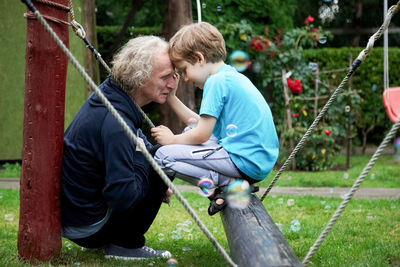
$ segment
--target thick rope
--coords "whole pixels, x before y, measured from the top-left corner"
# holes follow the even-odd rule
[[[303,264],[306,265],[310,262],[310,260],[324,240],[327,235],[351,199],[370,170],[374,165],[379,156],[382,154],[384,149],[390,140],[391,141],[393,139],[397,131],[400,127],[400,120],[398,120],[393,126],[380,145],[372,157],[369,162],[360,175],[352,187],[346,195],[345,198],[340,205],[328,223],[326,227],[320,235],[314,244],[310,249],[308,253],[303,261]]]
[[[312,124],[290,155],[273,179],[269,186],[266,190],[261,199],[263,201],[279,178],[282,173],[286,168],[297,153],[303,146],[311,134],[313,130],[319,122],[338,95],[342,89],[344,85],[348,80],[353,73],[358,67],[361,63],[366,57],[369,52],[373,47],[374,43],[382,34],[388,27],[391,19],[394,14],[400,9],[400,1],[394,6],[389,9],[387,17],[382,25],[375,34],[370,37],[367,45],[365,49],[361,51],[359,55],[355,61],[354,61],[351,69],[334,92],[325,105]]]
[[[217,241],[211,233],[203,223],[195,212],[190,206],[186,199],[181,195],[179,191],[166,175],[157,164],[144,145],[137,141],[137,138],[127,124],[108,100],[99,89],[77,60],[63,43],[41,15],[40,13],[29,0],[22,1],[34,12],[39,21],[66,55],[70,61],[101,100],[106,107],[114,117],[115,117],[126,133],[131,139],[141,150],[143,154],[157,173],[162,179],[173,191],[178,199],[182,204],[211,242],[222,255],[229,265],[236,266],[236,265],[227,253]]]

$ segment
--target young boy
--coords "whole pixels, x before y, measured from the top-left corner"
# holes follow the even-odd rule
[[[181,120],[189,125],[195,119],[197,123],[195,127],[175,136],[166,126],[159,126],[152,129],[152,135],[159,144],[164,145],[155,153],[155,159],[167,173],[172,174],[193,184],[198,185],[200,180],[206,178],[212,180],[215,186],[222,187],[227,185],[234,179],[243,179],[253,184],[262,180],[269,174],[278,157],[278,139],[270,109],[262,95],[246,76],[239,73],[231,66],[224,64],[226,56],[225,42],[221,34],[215,27],[208,23],[203,22],[184,26],[172,37],[169,43],[169,53],[171,60],[184,79],[203,90],[203,95],[199,115],[188,108],[176,97],[176,89],[167,97],[167,102]],[[208,212],[212,215],[224,208],[226,204],[224,191],[217,187],[211,200]]]

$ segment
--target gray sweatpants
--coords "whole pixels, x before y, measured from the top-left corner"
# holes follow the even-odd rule
[[[233,162],[231,160],[228,153],[217,143],[217,140],[213,135],[208,141],[200,145],[181,145],[183,144],[166,145],[159,148],[155,154],[154,158],[167,175],[173,175],[194,185],[198,185],[199,180],[206,178],[210,179],[214,182],[214,186],[226,186],[229,182],[230,178],[240,178],[241,176]]]

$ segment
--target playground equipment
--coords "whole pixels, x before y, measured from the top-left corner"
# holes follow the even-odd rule
[[[91,88],[99,97],[106,107],[123,127],[126,133],[137,146],[142,150],[145,157],[167,185],[172,189],[178,199],[210,241],[221,254],[230,266],[245,266],[249,265],[262,266],[285,266],[289,265],[300,266],[296,256],[290,248],[284,238],[268,215],[261,202],[269,192],[274,184],[304,143],[323,116],[350,77],[366,57],[372,48],[374,43],[388,26],[391,18],[400,8],[400,0],[396,5],[391,7],[383,25],[370,39],[366,48],[360,54],[354,62],[350,70],[316,118],[311,126],[281,168],[264,194],[260,201],[253,195],[247,208],[240,210],[234,210],[228,207],[222,214],[223,221],[231,252],[237,263],[235,263],[215,239],[174,185],[158,166],[142,144],[138,142],[136,136],[110,103],[104,96],[64,44],[29,0],[24,0],[26,4],[49,33],[74,66],[84,78]],[[352,187],[320,236],[303,261],[304,266],[308,264],[312,256],[316,251],[334,224],[385,147],[400,127],[399,119],[392,127],[371,159]],[[42,248],[33,248],[31,243],[26,246],[31,249],[31,256],[36,256],[33,250]],[[251,249],[251,256],[254,260],[250,259],[248,249]],[[20,228],[22,237],[24,230]],[[26,240],[21,239],[21,244]],[[248,239],[249,243],[245,243]]]

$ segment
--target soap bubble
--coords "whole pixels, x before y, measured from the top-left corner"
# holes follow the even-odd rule
[[[329,212],[331,208],[331,207],[328,203],[326,206],[325,204],[324,211],[325,212]]]
[[[323,0],[324,3],[331,3],[333,1],[331,0]]]
[[[287,201],[287,205],[290,206],[294,205],[294,199],[288,199]]]
[[[327,41],[327,37],[325,36],[319,36],[318,42],[321,44],[325,44]]]
[[[202,6],[203,9],[206,8],[206,2],[205,4],[203,1]]]
[[[183,224],[182,230],[185,232],[192,232],[193,228],[193,224],[190,220],[186,220]]]
[[[159,241],[163,241],[165,238],[164,234],[163,233],[159,233],[157,236]]]
[[[175,230],[174,230],[172,231],[171,232],[171,237],[173,240],[177,240],[182,239],[182,236],[179,234],[181,233]]]
[[[194,118],[189,118],[188,121],[188,127],[193,128],[195,128],[197,124],[197,120]]]
[[[232,137],[236,136],[237,135],[237,131],[238,127],[237,126],[233,124],[229,124],[226,128],[226,132],[227,136]]]
[[[349,175],[346,171],[344,174],[344,179],[348,179],[349,177]]]
[[[168,267],[174,267],[178,265],[178,261],[175,259],[172,258],[168,260],[167,263]]]
[[[276,225],[279,229],[282,233],[283,225],[281,223],[276,223]]]
[[[299,221],[296,219],[294,220],[292,220],[290,224],[290,229],[294,232],[296,232],[300,230],[301,229],[301,225]]]
[[[219,13],[222,9],[221,6],[217,6],[217,10]]]
[[[248,206],[250,199],[250,187],[248,182],[244,180],[236,180],[230,184],[229,185],[227,189],[227,200],[230,207],[240,209],[246,208]]]
[[[312,70],[312,71],[316,71],[318,67],[318,63],[313,62],[309,62],[308,68]]]
[[[185,252],[189,251],[192,249],[190,247],[186,246],[182,248],[182,251]]]
[[[370,179],[375,179],[375,174],[373,173],[370,174]]]
[[[283,198],[279,198],[278,201],[279,204],[283,204]]]
[[[4,216],[6,221],[10,221],[10,222],[14,220],[14,215],[12,214],[5,214]]]
[[[204,178],[199,181],[198,186],[201,190],[201,195],[207,197],[211,195],[212,193],[211,189],[214,187],[214,184],[212,180],[207,178]]]

